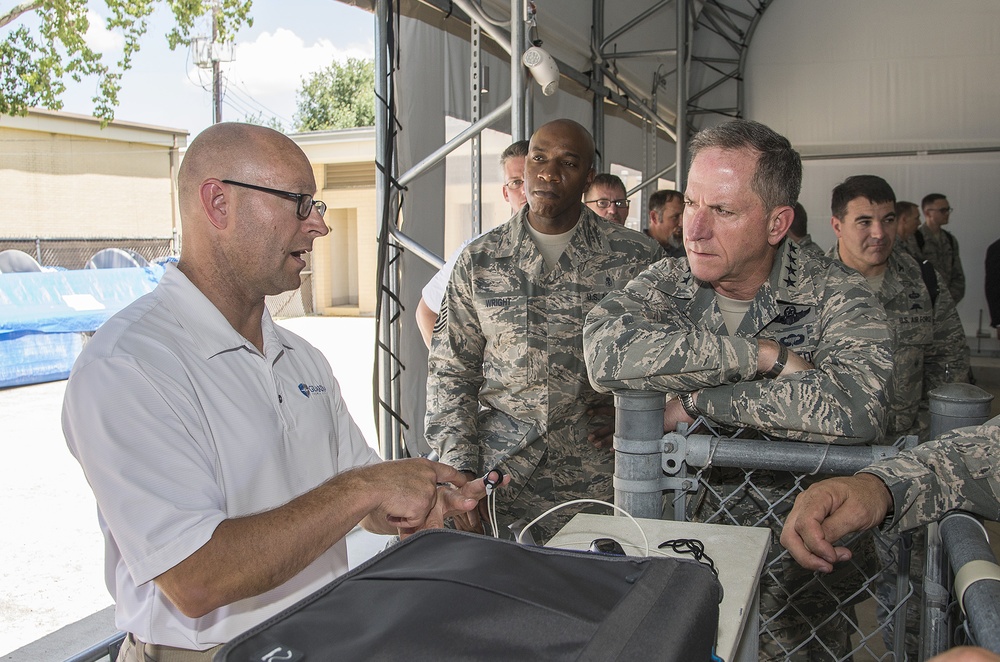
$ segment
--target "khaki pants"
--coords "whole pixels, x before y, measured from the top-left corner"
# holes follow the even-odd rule
[[[221,648],[221,644],[210,649],[202,651],[190,650],[144,643],[128,634],[123,642],[116,662],[211,662],[213,655]]]

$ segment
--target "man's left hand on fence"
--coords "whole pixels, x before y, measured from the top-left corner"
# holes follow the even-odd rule
[[[781,536],[781,543],[804,568],[830,574],[834,563],[849,560],[852,553],[845,547],[833,545],[841,538],[850,533],[869,529],[879,525],[892,510],[892,497],[884,483],[874,475],[862,473],[853,476],[827,479],[813,485],[797,497],[793,508],[786,520]]]

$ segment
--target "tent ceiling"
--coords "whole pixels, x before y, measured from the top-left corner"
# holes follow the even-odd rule
[[[742,74],[745,55],[755,28],[771,0],[593,0],[590,4],[574,0],[535,0],[537,29],[529,37],[541,40],[544,48],[559,61],[562,74],[572,78],[584,89],[595,89],[609,100],[647,117],[643,107],[653,110],[672,133],[676,126],[678,90],[677,79],[677,1],[686,3],[690,20],[687,120],[689,132],[742,114]],[[462,10],[463,3],[479,10],[498,23],[496,30],[509,39],[510,2],[505,0],[401,0],[400,12],[459,34],[467,34],[468,17]],[[375,0],[344,0],[350,4],[374,11]],[[596,67],[601,75],[591,76]]]

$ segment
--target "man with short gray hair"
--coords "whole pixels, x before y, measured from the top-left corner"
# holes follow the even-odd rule
[[[886,402],[885,387],[891,375],[892,334],[880,305],[860,275],[824,257],[811,258],[786,237],[801,183],[801,160],[788,141],[761,123],[738,120],[699,132],[692,141],[683,230],[687,260],[665,259],[651,266],[620,291],[609,294],[589,315],[583,336],[590,378],[598,389],[660,390],[669,393],[664,415],[665,430],[702,418],[722,428],[746,428],[793,440],[849,444],[871,443],[882,438]],[[851,649],[842,617],[833,616],[840,603],[824,590],[817,590],[810,574],[767,574],[761,584],[761,612],[769,622],[761,637],[761,658],[783,660],[793,648],[805,660]],[[693,517],[700,520],[725,510],[731,521],[750,526],[769,521],[777,538],[780,528],[772,508],[796,488],[793,475],[783,472],[755,472],[753,486],[739,470],[714,471],[699,495]],[[847,570],[834,579],[835,593],[845,599],[862,583],[858,573]],[[814,614],[813,623],[827,623],[813,632],[805,614]],[[769,555],[769,564],[782,552],[775,543]]]

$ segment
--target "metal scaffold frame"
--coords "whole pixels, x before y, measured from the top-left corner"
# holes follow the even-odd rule
[[[609,34],[604,34],[606,0],[593,0],[589,71],[582,72],[557,59],[561,76],[577,83],[591,96],[593,111],[591,128],[599,153],[603,153],[605,110],[610,106],[621,109],[643,123],[653,140],[644,140],[645,164],[655,163],[655,138],[661,133],[675,142],[675,162],[645,177],[628,195],[651,186],[654,191],[658,179],[672,171],[677,188],[682,188],[688,136],[714,119],[743,116],[742,76],[750,38],[769,1],[727,0],[660,0],[649,5]],[[403,433],[409,426],[400,415],[399,377],[405,367],[400,360],[399,323],[402,313],[399,277],[399,255],[407,249],[437,268],[443,264],[442,258],[399,230],[399,219],[404,188],[467,141],[473,141],[474,165],[480,164],[476,147],[481,132],[509,114],[513,141],[529,137],[533,127],[533,91],[520,61],[529,43],[530,4],[525,0],[510,0],[509,21],[493,19],[477,0],[423,0],[418,4],[469,24],[470,56],[473,68],[468,79],[473,118],[469,127],[401,175],[397,170],[395,143],[399,127],[395,114],[393,78],[397,70],[400,0],[376,0],[376,140],[378,241],[377,354],[375,373],[375,414],[383,457],[394,458],[406,456]],[[510,56],[510,98],[488,114],[480,116],[481,40],[488,37]],[[673,8],[676,26],[675,47],[626,51],[619,47],[634,28]],[[647,93],[622,77],[615,66],[621,60],[638,58],[662,59]],[[479,220],[482,167],[473,167],[473,217]],[[656,97],[670,91],[673,76],[674,116],[667,116]],[[717,57],[719,49],[733,52],[731,57]]]

